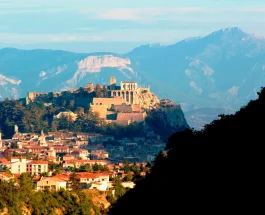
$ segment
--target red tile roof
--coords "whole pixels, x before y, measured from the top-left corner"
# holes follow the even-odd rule
[[[48,164],[48,161],[38,160],[34,160],[29,163],[31,164]]]

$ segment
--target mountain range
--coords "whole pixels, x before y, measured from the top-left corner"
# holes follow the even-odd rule
[[[115,76],[118,82],[123,81],[136,81],[140,87],[149,87],[161,99],[167,98],[181,105],[187,117],[187,121],[195,125],[190,127],[199,127],[215,118],[219,113],[227,111],[232,112],[247,104],[249,100],[257,98],[257,93],[265,83],[265,38],[244,32],[238,26],[219,30],[204,37],[189,38],[172,45],[162,46],[158,44],[142,45],[125,54],[118,54],[105,52],[99,53],[78,53],[55,50],[20,50],[12,48],[0,49],[0,99],[26,97],[28,91],[44,92],[49,91],[59,91],[84,86],[89,82],[104,84],[109,84],[109,76]],[[192,120],[200,115],[193,114],[196,109],[208,114],[210,108],[215,109],[216,115],[211,110],[211,117],[205,121],[194,124]]]

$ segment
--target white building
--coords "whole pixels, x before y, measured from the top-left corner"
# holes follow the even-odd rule
[[[12,157],[11,160],[11,173],[15,174],[19,174],[27,172],[27,159],[24,157]]]
[[[31,174],[38,174],[48,172],[48,161],[41,161],[43,160],[38,161],[32,160],[28,160],[24,157],[12,157],[11,160],[11,173],[16,174],[26,173],[27,172]]]
[[[61,189],[65,189],[66,191],[67,181],[59,178],[51,177],[42,177],[40,181],[37,182],[37,190],[40,191],[48,189],[49,190],[53,190],[57,191]]]
[[[70,111],[67,111],[63,112],[58,113],[60,114],[54,115],[54,118],[58,119],[64,116],[65,117],[69,117],[74,121],[75,121],[78,115]]]

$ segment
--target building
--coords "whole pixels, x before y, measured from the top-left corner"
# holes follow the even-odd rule
[[[75,121],[78,115],[70,111],[63,111],[65,112],[61,112],[56,115],[54,115],[55,120],[56,119],[59,119],[63,117],[67,117],[73,119],[71,120]]]
[[[37,188],[35,188],[39,191],[42,191],[47,189],[48,190],[52,190],[59,191],[61,189],[67,189],[67,180],[61,179],[62,178],[52,177],[42,177],[37,183]]]
[[[72,160],[68,160],[64,161],[63,166],[65,168],[70,167],[74,167],[79,168],[79,167],[84,165],[86,164],[93,165],[97,163],[98,164],[103,165],[103,166],[108,164],[108,162],[103,160],[79,160],[76,159]]]
[[[47,142],[46,141],[46,137],[42,129],[40,137],[38,138],[38,142],[39,146],[48,146]]]
[[[78,176],[80,183],[80,185],[82,189],[97,189],[101,191],[106,191],[108,187],[107,184],[109,181],[109,174],[105,173],[92,173],[84,172],[80,172],[79,171]]]
[[[87,160],[89,155],[89,154],[87,150],[79,149],[77,149],[73,151],[72,150],[71,155],[75,158],[73,159],[77,159],[82,158],[80,159]]]
[[[0,172],[0,182],[3,181],[8,181],[15,178],[13,177],[15,176],[6,173],[4,172]]]
[[[11,173],[16,174],[26,173],[27,171],[27,162],[30,162],[28,161],[27,161],[26,157],[11,157]]]
[[[33,161],[29,161],[27,164],[27,172],[31,174],[39,174],[48,172],[48,161],[44,161],[34,160]]]

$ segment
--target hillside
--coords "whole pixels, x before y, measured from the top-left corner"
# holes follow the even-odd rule
[[[137,183],[136,187],[123,196],[118,202],[110,211],[111,215],[128,214],[163,214],[192,213],[203,213],[210,214],[218,212],[224,213],[228,211],[237,213],[242,212],[246,213],[251,212],[255,212],[261,205],[261,200],[256,192],[260,192],[261,183],[262,155],[263,150],[261,150],[264,130],[263,124],[265,119],[265,90],[263,87],[257,100],[252,100],[233,115],[223,115],[217,120],[206,126],[204,130],[196,132],[188,129],[184,132],[178,132],[169,137],[165,153],[161,152],[157,157],[150,174],[143,180]]]
[[[144,117],[139,121],[135,121],[129,125],[121,124],[117,124],[117,115],[133,121],[132,111],[121,113],[123,111],[108,111],[113,118],[107,122],[104,118],[100,117],[100,111],[98,106],[90,107],[90,105],[97,94],[102,96],[105,88],[104,87],[93,90],[80,88],[73,92],[67,91],[58,96],[54,96],[47,94],[35,98],[26,105],[25,99],[0,101],[0,130],[4,135],[4,139],[12,138],[14,131],[14,125],[18,125],[20,132],[26,133],[31,132],[40,133],[42,129],[46,132],[50,131],[65,130],[77,132],[95,132],[107,135],[113,135],[117,138],[126,137],[139,137],[144,136],[148,138],[156,138],[158,134],[164,141],[171,134],[177,131],[182,131],[190,126],[187,123],[182,110],[180,106],[175,104],[174,102],[168,101],[170,105],[165,105],[163,100],[159,100],[156,95],[147,90],[139,89],[134,99],[140,104],[143,109],[137,114]],[[60,113],[70,113],[71,117],[65,115]],[[105,118],[107,116],[105,111]]]

